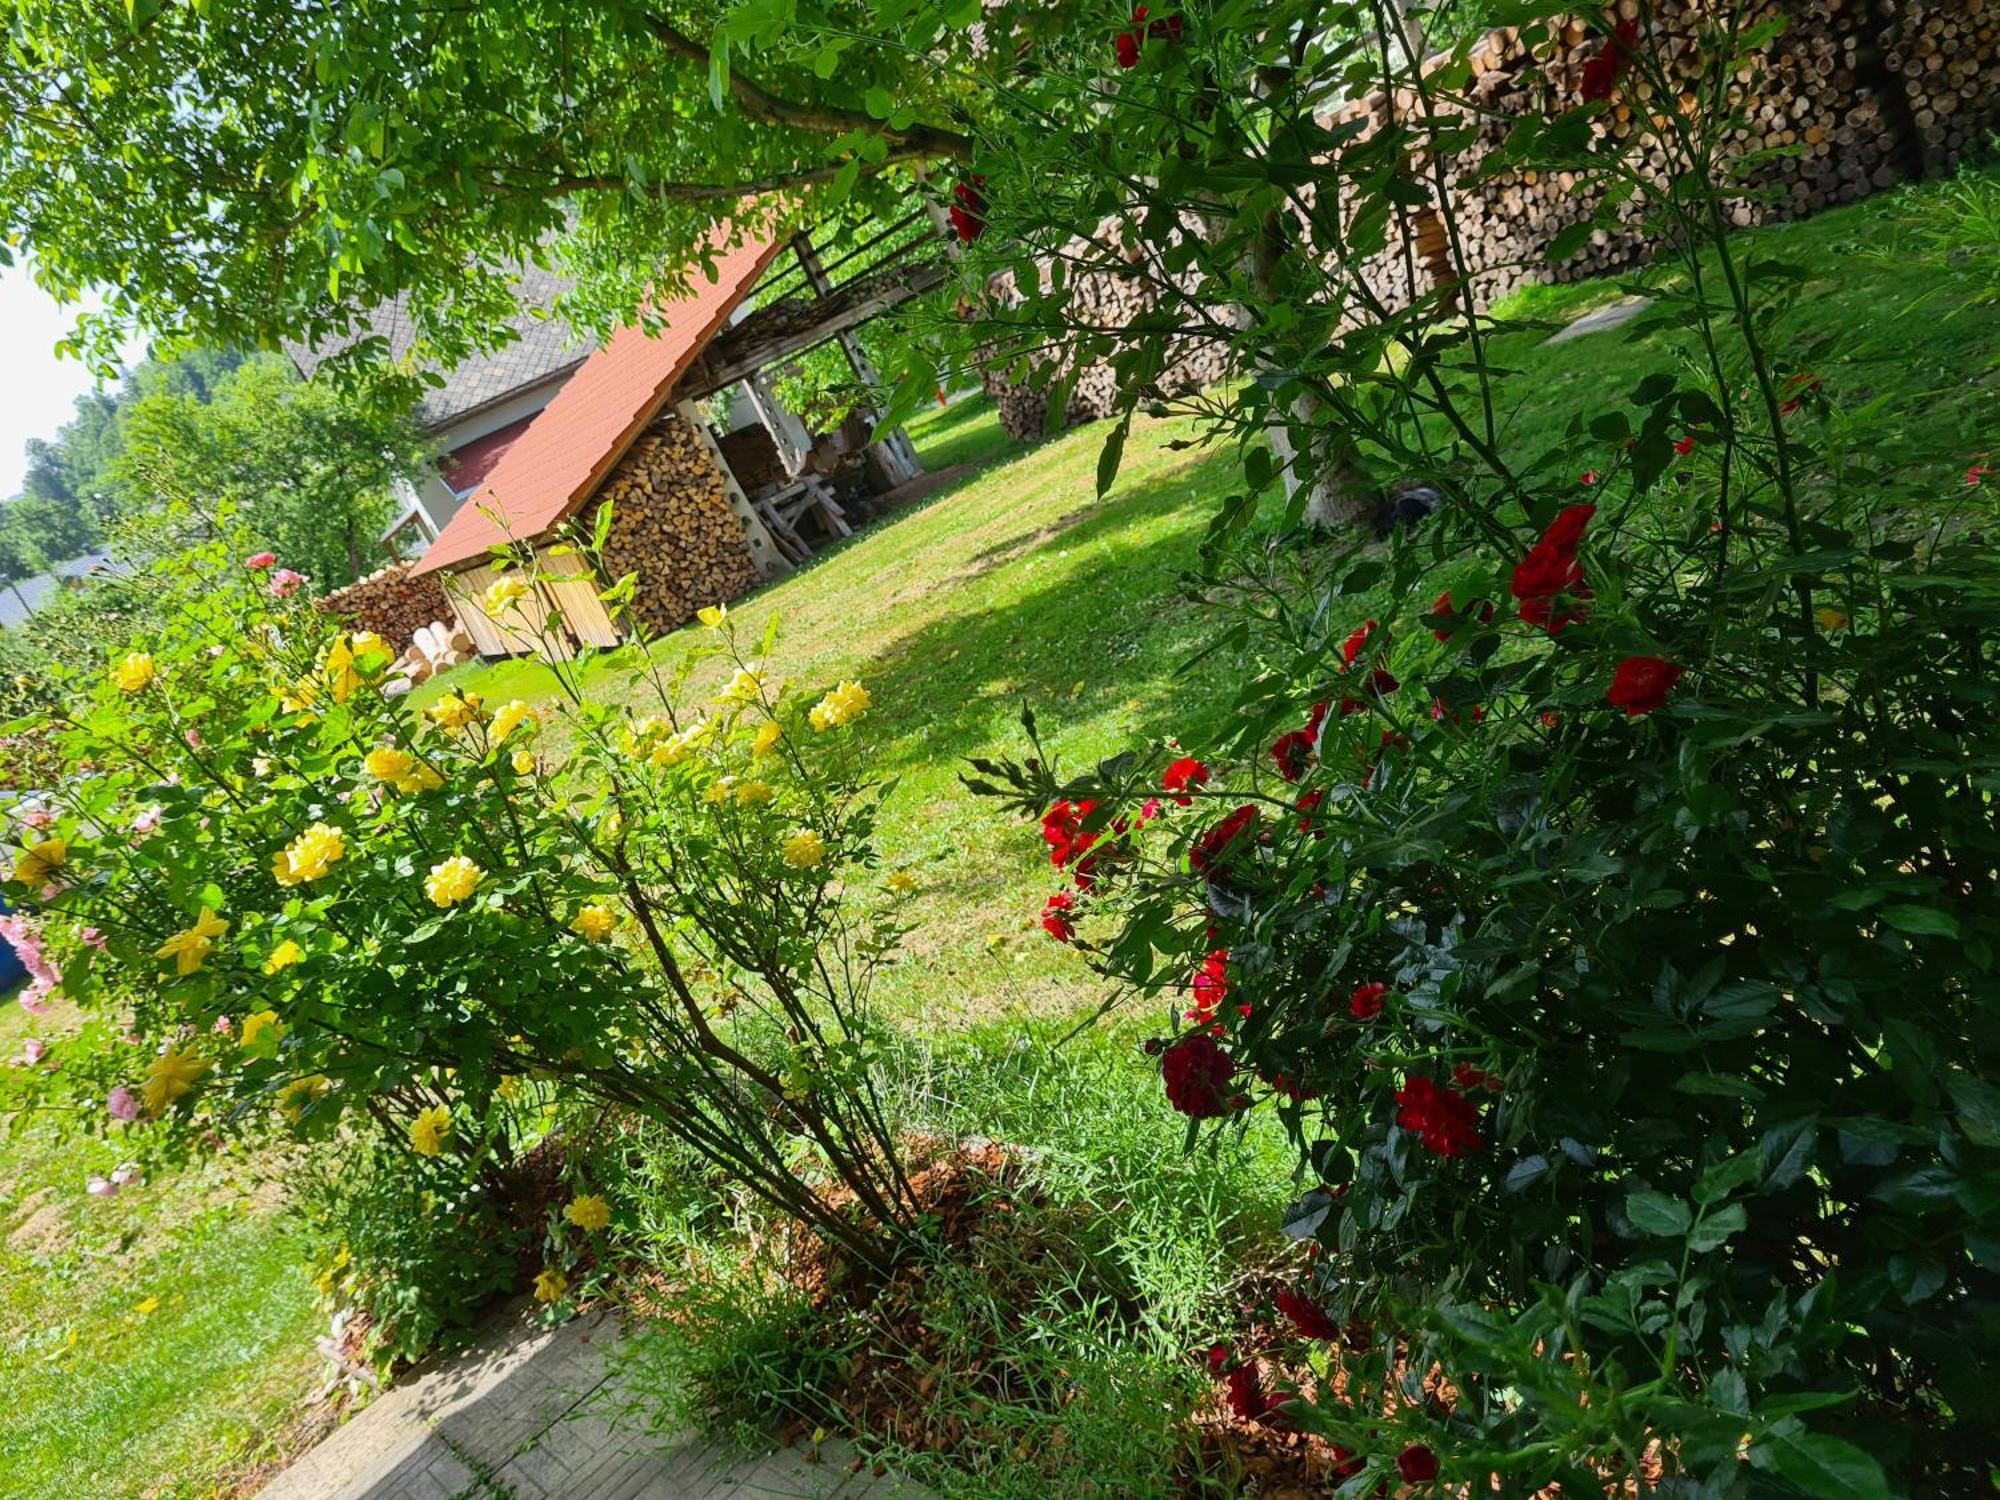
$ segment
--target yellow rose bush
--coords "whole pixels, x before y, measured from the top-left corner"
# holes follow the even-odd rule
[[[276,598],[217,549],[200,578],[149,580],[172,604],[147,616],[160,623],[46,724],[69,769],[33,828],[10,829],[8,899],[45,949],[61,990],[92,1018],[57,1071],[103,1128],[234,1135],[265,1129],[317,1140],[367,1124],[416,1171],[479,1174],[509,1150],[502,1089],[523,1078],[656,1120],[735,1182],[862,1255],[880,1255],[880,1226],[910,1223],[909,1198],[875,1080],[868,983],[900,935],[886,908],[857,911],[841,871],[870,864],[876,790],[862,777],[854,727],[871,703],[861,683],[794,689],[768,665],[775,635],[747,644],[724,613],[672,673],[640,641],[587,674],[614,696],[592,697],[580,661],[558,662],[556,702],[491,706],[462,688],[422,706],[384,690],[393,649],[296,599]]]

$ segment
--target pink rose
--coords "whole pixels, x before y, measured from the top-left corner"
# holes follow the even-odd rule
[[[114,1187],[121,1188],[138,1182],[141,1176],[141,1169],[137,1163],[128,1162],[120,1165],[112,1173],[110,1179]]]
[[[97,927],[91,926],[83,929],[80,935],[81,941],[88,946],[100,952],[108,952],[108,941],[105,935]]]
[[[149,836],[157,830],[162,819],[162,810],[155,806],[144,809],[135,816],[131,825],[132,833],[142,838]]]
[[[276,561],[274,553],[267,551],[262,551],[252,555],[246,559],[246,566],[253,571],[261,571],[271,568]]]
[[[140,1113],[140,1100],[128,1087],[121,1085],[113,1088],[107,1096],[106,1103],[108,1112],[113,1119],[128,1123],[136,1120]]]
[[[294,594],[305,581],[304,575],[287,568],[279,568],[271,575],[268,585],[268,591],[273,597],[282,598]]]
[[[51,810],[43,808],[33,808],[21,814],[21,820],[29,829],[44,830],[53,825],[55,821],[55,814]]]
[[[218,1016],[212,1028],[215,1034],[221,1036],[227,1036],[231,1034],[232,1024],[228,1016]]]
[[[14,1060],[17,1066],[33,1066],[39,1063],[46,1054],[46,1044],[39,1038],[30,1037],[24,1040],[22,1054]]]
[[[87,1179],[86,1190],[90,1195],[101,1198],[109,1198],[117,1193],[118,1187],[100,1174],[93,1174]]]

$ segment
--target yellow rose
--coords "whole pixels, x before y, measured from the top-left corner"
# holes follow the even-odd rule
[[[342,830],[324,823],[314,823],[274,858],[273,874],[279,885],[288,887],[322,878],[345,855],[345,836]]]
[[[331,1081],[325,1075],[315,1074],[290,1080],[280,1092],[276,1101],[276,1108],[294,1124],[298,1123],[307,1109],[331,1090]]]
[[[295,941],[287,939],[276,946],[268,956],[263,966],[263,974],[273,975],[301,961],[306,956],[303,948]]]
[[[570,1223],[586,1231],[593,1232],[605,1229],[611,1221],[611,1211],[607,1200],[602,1195],[586,1194],[574,1198],[566,1207],[565,1216]]]
[[[474,893],[485,872],[467,856],[455,855],[432,867],[424,885],[430,900],[439,907],[449,907],[462,903]]]
[[[597,942],[608,938],[619,924],[618,914],[611,908],[602,904],[594,903],[582,906],[570,925],[572,931],[589,941]]]
[[[532,727],[536,722],[534,713],[527,704],[516,698],[494,712],[489,734],[495,742],[504,741],[518,728],[525,724]]]
[[[212,953],[217,940],[227,932],[230,924],[216,915],[209,907],[203,906],[194,925],[169,938],[155,953],[155,957],[176,959],[178,975],[185,976],[198,972]]]
[[[115,664],[113,671],[114,680],[119,689],[128,694],[136,694],[151,684],[157,675],[154,661],[150,654],[142,652],[132,652]]]
[[[17,859],[12,879],[31,888],[38,888],[50,881],[56,872],[67,861],[67,840],[57,837],[43,840],[27,847]]]
[[[889,889],[899,895],[907,895],[914,892],[918,887],[918,880],[908,870],[898,870],[891,875],[886,882]]]
[[[742,806],[751,806],[769,804],[775,796],[775,790],[768,782],[752,779],[737,784],[735,788],[736,801]]]
[[[481,701],[479,695],[448,693],[427,708],[425,712],[434,722],[447,729],[461,730],[478,719]]]
[[[749,663],[738,669],[719,697],[724,701],[742,703],[763,702],[765,678],[757,663]]]
[[[517,574],[510,573],[495,580],[485,591],[484,602],[485,612],[491,617],[498,618],[512,608],[531,593],[531,585]]]
[[[192,1091],[194,1085],[208,1070],[209,1064],[199,1057],[171,1048],[154,1059],[149,1066],[141,1088],[141,1099],[149,1115],[158,1116],[174,1103]]]
[[[758,727],[751,745],[751,754],[755,757],[761,757],[768,754],[776,748],[782,736],[782,730],[776,721],[768,721]]]
[[[1835,633],[1847,629],[1850,623],[1850,617],[1844,610],[1828,607],[1816,610],[1816,618],[1821,627],[1829,633]]]
[[[408,773],[415,764],[415,758],[407,752],[395,746],[379,746],[369,751],[364,758],[364,768],[369,776],[380,782],[392,785]]]
[[[704,791],[704,801],[712,805],[728,803],[734,794],[734,777],[724,775],[709,785]]]
[[[718,604],[702,608],[697,613],[697,618],[702,625],[710,629],[720,629],[727,618],[727,607],[725,603]]]
[[[566,1279],[560,1271],[553,1268],[546,1268],[538,1273],[534,1285],[534,1297],[538,1302],[551,1303],[558,1301],[565,1294],[567,1287]]]
[[[299,679],[288,688],[277,689],[281,702],[281,706],[286,712],[301,713],[308,711],[316,705],[319,695],[319,685],[309,677]]]
[[[781,852],[786,863],[796,869],[805,870],[816,868],[824,862],[827,853],[824,839],[817,831],[810,829],[798,829],[787,835],[781,843]]]
[[[410,1140],[413,1148],[422,1156],[433,1158],[440,1155],[446,1138],[453,1131],[453,1119],[449,1108],[440,1105],[428,1107],[419,1112],[410,1125]]]
[[[536,774],[538,768],[535,753],[524,748],[515,751],[512,756],[512,766],[517,775],[530,776]]]
[[[842,682],[825,696],[809,713],[809,721],[816,730],[845,726],[857,719],[872,706],[872,697],[866,688],[858,682]]]
[[[253,1046],[259,1036],[267,1030],[271,1031],[275,1040],[282,1038],[285,1028],[274,1011],[265,1010],[247,1016],[244,1020],[239,1038],[239,1045],[247,1050]]]
[[[322,669],[336,703],[346,703],[362,682],[362,678],[354,665],[354,655],[345,637],[337,637],[328,650]]]

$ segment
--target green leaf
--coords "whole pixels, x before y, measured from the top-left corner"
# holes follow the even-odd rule
[[[1889,925],[1901,931],[1914,934],[1957,937],[1960,929],[1956,918],[1945,912],[1930,907],[1904,904],[1882,908],[1881,916]]]
[[[1693,1194],[1696,1204],[1708,1205],[1725,1199],[1738,1188],[1756,1180],[1762,1165],[1759,1152],[1752,1150],[1739,1153],[1704,1170],[1696,1184]]]
[[[1631,1194],[1626,1201],[1626,1212],[1633,1225],[1643,1232],[1660,1237],[1676,1237],[1686,1234],[1692,1222],[1692,1211],[1686,1203],[1656,1191],[1642,1190]]]
[[[1096,494],[1100,499],[1107,494],[1114,482],[1122,461],[1122,457],[1132,418],[1128,410],[1118,424],[1108,433],[1099,455],[1096,476]]]
[[[1689,1236],[1689,1247],[1700,1254],[1718,1248],[1730,1237],[1747,1227],[1748,1217],[1746,1209],[1740,1204],[1730,1204],[1713,1213],[1706,1215],[1694,1227]]]
[[[1750,1447],[1747,1455],[1752,1466],[1774,1473],[1809,1495],[1827,1500],[1889,1500],[1891,1492],[1881,1466],[1863,1450],[1843,1440],[1809,1431],[1789,1418],[1769,1430]]]
[[[1946,1075],[1945,1085],[1958,1112],[1958,1123],[1965,1136],[1976,1144],[1989,1147],[2000,1146],[2000,1088],[1961,1072],[1953,1072]]]

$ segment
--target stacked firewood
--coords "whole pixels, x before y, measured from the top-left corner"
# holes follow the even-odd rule
[[[1949,171],[1965,156],[1984,149],[2000,126],[2000,0],[1904,0],[1892,7],[1895,15],[1883,36],[1884,62],[1904,86],[1927,175]]]
[[[1744,28],[1782,22],[1729,81],[1731,119],[1722,134],[1727,222],[1738,227],[1805,216],[1947,168],[2000,132],[2000,0],[1755,0],[1738,20]],[[1434,201],[1401,209],[1383,249],[1360,268],[1359,283],[1332,287],[1356,320],[1406,308],[1415,298],[1438,295],[1449,308],[1465,295],[1452,281],[1453,245],[1471,272],[1471,301],[1483,306],[1530,282],[1578,280],[1639,264],[1655,250],[1637,198],[1600,217],[1601,195],[1574,171],[1485,170],[1519,119],[1549,117],[1582,102],[1587,67],[1605,73],[1606,31],[1575,17],[1487,34],[1471,50],[1467,113],[1445,98],[1374,94],[1339,106],[1324,119],[1331,128],[1359,123],[1363,143],[1393,119],[1421,121],[1427,107],[1472,126],[1472,139],[1439,172],[1421,156],[1407,162],[1407,173]],[[1606,27],[1651,16],[1641,40],[1649,65],[1620,68],[1593,129],[1603,144],[1629,146],[1629,163],[1661,186],[1679,170],[1658,137],[1669,89],[1682,114],[1698,115],[1717,42],[1714,0],[1612,0],[1601,14]],[[1080,321],[1116,328],[1152,305],[1141,280],[1100,275],[1075,279]],[[1023,438],[1045,430],[1053,382],[1032,384],[1000,371],[986,380],[1008,432]],[[1068,421],[1101,417],[1113,408],[1110,370],[1088,366],[1070,389]],[[1221,378],[1222,358],[1190,343],[1196,357],[1176,362],[1159,385],[1167,395]],[[1549,253],[1564,231],[1588,223],[1590,232],[1557,264]],[[1013,293],[1004,277],[993,292],[1004,303]]]
[[[1003,428],[1015,438],[1032,438],[1049,431],[1049,404],[1066,385],[1067,391],[1063,426],[1105,418],[1117,407],[1118,381],[1108,363],[1088,359],[1079,372],[1066,365],[1052,372],[1048,382],[1016,381],[999,372],[988,372],[984,381],[986,392],[995,398]],[[1156,270],[1155,277],[1090,273],[1072,277],[1067,293],[1074,316],[1081,322],[1101,329],[1120,329],[1151,310],[1158,300],[1153,280],[1168,273]],[[1190,392],[1218,383],[1227,373],[1227,351],[1221,339],[1189,334],[1170,339],[1165,348],[1163,368],[1153,385],[1164,397]],[[990,293],[1003,304],[1016,300],[1011,274],[995,281]]]
[[[455,618],[436,573],[413,575],[410,563],[398,563],[378,570],[316,601],[319,609],[339,616],[358,629],[373,631],[400,651],[410,646],[420,627]]]
[[[725,474],[701,436],[677,415],[666,415],[641,436],[602,487],[600,496],[613,504],[613,522],[606,541],[604,562],[612,580],[636,572],[638,580],[632,616],[653,632],[677,628],[703,606],[737,597],[760,579],[741,522],[733,508]],[[594,509],[584,524],[594,527]]]

